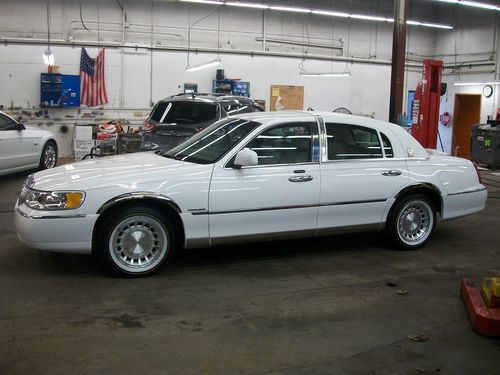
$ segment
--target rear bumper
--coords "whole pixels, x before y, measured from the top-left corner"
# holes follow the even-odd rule
[[[25,210],[22,206],[17,206],[15,212],[15,225],[17,233],[19,239],[29,247],[42,250],[57,252],[87,254],[91,253],[92,247],[92,234],[95,223],[99,215],[95,214],[89,215],[73,215],[66,213],[60,216],[44,216],[45,213],[40,211]]]
[[[485,207],[487,196],[487,188],[481,185],[477,189],[449,194],[443,197],[443,211],[442,220],[448,220],[472,214],[482,211]]]

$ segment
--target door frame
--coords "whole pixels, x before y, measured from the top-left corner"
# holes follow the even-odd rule
[[[455,120],[457,117],[458,108],[457,104],[457,98],[460,97],[470,97],[472,96],[479,97],[479,123],[481,120],[482,96],[482,94],[474,93],[455,93],[454,103],[453,120],[452,133],[451,142],[450,153],[453,157],[457,155],[455,142],[456,140],[456,132],[458,131],[456,126],[455,125]]]

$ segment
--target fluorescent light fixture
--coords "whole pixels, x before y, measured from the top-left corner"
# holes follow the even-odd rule
[[[45,65],[53,66],[54,64],[54,56],[51,51],[50,48],[47,48],[42,56],[44,61]]]
[[[387,22],[391,23],[395,21],[391,18],[359,14],[351,14],[343,12],[297,7],[282,5],[267,5],[263,3],[255,3],[235,1],[228,1],[222,0],[218,1],[214,0],[178,0],[183,2],[219,5],[224,5],[266,10],[302,13],[308,13],[325,16],[357,19],[361,20],[381,22]],[[415,21],[408,20],[407,24],[411,25],[427,27],[450,30],[454,27],[447,25]],[[447,2],[462,3],[467,6],[468,1],[456,0],[438,0]]]
[[[330,11],[322,10],[312,10],[311,13],[319,15],[322,15],[336,17],[349,18],[350,16],[350,14],[341,12]]]
[[[269,6],[269,9],[279,11],[293,12],[302,13],[311,13],[312,11],[311,9],[295,7],[281,6]]]
[[[437,1],[443,2],[461,5],[479,8],[491,10],[495,10],[500,11],[500,7],[496,5],[492,4],[479,2],[463,0],[439,0]]]
[[[373,21],[388,22],[393,22],[393,19],[386,18],[382,17],[365,15],[357,14],[351,14],[350,17],[356,19],[369,20]]]
[[[242,7],[251,8],[263,9],[267,9],[271,7],[268,5],[257,3],[236,2],[232,1],[228,1],[224,3],[225,5]]]
[[[333,72],[308,72],[301,70],[303,71],[299,71],[299,75],[302,77],[349,77],[351,76],[350,72],[335,73]]]
[[[488,82],[456,82],[452,85],[459,86],[475,86],[494,85],[500,85],[500,81],[492,81]]]
[[[220,58],[216,58],[215,60],[204,63],[198,65],[190,66],[186,67],[185,71],[187,72],[191,72],[219,65],[221,63],[221,59]]]
[[[222,5],[225,4],[221,1],[213,0],[181,0],[179,1],[185,2],[196,3],[207,4],[214,5],[218,5],[218,4]]]
[[[422,22],[410,20],[408,20],[407,23],[409,25],[423,26],[426,27],[437,28],[449,30],[453,29],[453,27],[448,25],[431,23]]]

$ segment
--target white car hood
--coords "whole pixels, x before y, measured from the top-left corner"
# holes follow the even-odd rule
[[[183,179],[189,174],[197,171],[201,165],[171,159],[157,155],[151,152],[142,152],[133,154],[110,156],[64,165],[51,169],[36,173],[34,177],[35,182],[32,188],[45,191],[62,190],[79,190],[88,191],[96,189],[114,187],[135,190],[143,188],[150,188],[152,184],[158,187],[158,182],[179,178]]]

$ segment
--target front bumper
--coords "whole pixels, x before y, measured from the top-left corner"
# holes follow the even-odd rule
[[[17,205],[15,211],[15,225],[18,237],[23,243],[32,248],[56,252],[70,253],[89,254],[92,249],[92,234],[97,218],[100,216],[96,214],[79,215],[61,211],[53,212],[36,211],[27,208],[23,205],[19,206]]]

